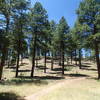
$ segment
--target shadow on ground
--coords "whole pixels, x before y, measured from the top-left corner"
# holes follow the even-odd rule
[[[0,85],[17,85],[30,84],[31,85],[32,84],[37,85],[41,86],[39,85],[47,85],[48,83],[49,82],[38,79],[35,79],[27,77],[23,77],[23,79],[21,75],[21,79],[19,76],[19,78],[15,78],[11,80],[7,80],[2,82],[0,82]],[[0,100],[1,100],[1,99],[0,98]]]
[[[65,71],[71,71],[73,67],[71,66],[65,66],[64,72]],[[53,71],[60,71],[61,73],[62,69],[63,68],[54,68]]]
[[[81,74],[75,73],[77,74],[64,74],[64,76],[75,77],[91,77],[89,75]]]
[[[21,63],[20,66],[28,65],[28,63]]]
[[[18,70],[18,72],[30,72],[32,71],[28,69],[20,70],[22,69]],[[16,72],[16,70],[12,70],[12,72]]]
[[[34,78],[42,80],[59,80],[64,79],[64,77],[56,76],[35,76]]]
[[[40,86],[41,85],[48,85],[48,81],[55,80],[59,80],[64,79],[64,77],[52,76],[34,76],[33,78],[26,76],[20,76],[17,78],[15,78],[11,80],[8,80],[0,82],[0,85],[16,85],[29,84],[31,85],[32,84]],[[0,98],[0,100],[1,100],[1,99]]]
[[[87,65],[93,65],[92,62],[82,62],[82,64]],[[93,63],[94,63],[94,62],[93,61]]]
[[[80,66],[83,67],[87,68],[91,67],[91,65],[87,65],[83,64]],[[79,66],[79,64],[76,65]]]
[[[0,100],[26,100],[16,94],[14,93],[7,92],[3,93],[0,93]]]
[[[41,65],[39,66],[35,67],[39,69],[41,70],[44,70],[45,67]],[[48,69],[47,66],[46,69]]]
[[[93,71],[97,71],[97,69],[89,68],[91,69],[87,68],[82,68],[82,70]]]
[[[24,70],[20,70],[17,72],[31,72],[31,70],[25,69]]]
[[[61,70],[60,72],[55,71],[57,72],[53,71],[55,72],[49,72],[47,73],[52,75],[53,74],[60,74],[58,75],[62,74]]]
[[[82,67],[87,67],[87,68],[92,66],[90,65],[82,65]]]
[[[6,69],[16,69],[16,66],[9,66],[11,67],[6,67]]]

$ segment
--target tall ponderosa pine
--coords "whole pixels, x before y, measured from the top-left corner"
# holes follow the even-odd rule
[[[82,48],[84,48],[84,43],[85,45],[84,41],[85,43],[84,39],[85,40],[84,32],[88,31],[89,30],[87,25],[81,25],[79,21],[77,20],[74,27],[73,32],[73,38],[76,44],[76,50],[78,50],[78,54],[79,58],[78,56],[79,60],[78,58],[79,62],[79,67],[81,70],[82,66],[81,67],[82,63],[81,65],[82,54]],[[77,59],[76,58],[76,60],[77,60]]]
[[[13,10],[14,14],[13,18],[14,20],[13,37],[14,51],[15,49],[17,53],[17,57],[16,72],[16,78],[18,76],[18,72],[19,64],[20,56],[22,53],[24,48],[25,40],[25,30],[27,22],[27,12],[29,4],[30,3],[26,1],[28,0],[22,0],[24,1],[17,0],[15,3],[14,9]]]
[[[57,49],[55,45],[56,45],[55,42],[55,37],[57,36],[55,36],[57,25],[55,22],[55,21],[52,20],[50,23],[50,27],[51,39],[50,46],[50,50],[52,54],[51,65],[51,70],[53,70],[54,60],[54,55],[56,51],[56,49]]]
[[[65,56],[64,58],[66,46],[67,37],[67,33],[69,33],[69,27],[64,17],[63,16],[59,22],[57,29],[57,40],[59,47],[59,51],[60,49],[59,54],[60,52],[60,57],[62,68],[62,74],[64,74],[64,62]]]
[[[9,44],[9,40],[6,35],[6,32],[4,30],[0,29],[0,51],[1,57],[0,70],[0,79],[1,81],[3,71],[3,67],[5,63],[6,56],[7,52],[7,49],[9,45],[7,44]]]
[[[100,12],[100,1],[98,0],[85,0],[81,2],[78,10],[77,11],[78,16],[80,23],[85,24],[86,24],[90,27],[91,31],[90,29],[91,32],[84,32],[85,36],[86,34],[88,38],[90,36],[92,35],[94,38],[96,34],[99,33],[98,27],[100,24],[100,23],[97,23],[98,18],[96,17],[99,16]],[[100,79],[100,66],[99,51],[99,43],[97,37],[92,39],[93,47],[95,51],[95,55],[97,64],[98,74],[98,79]]]
[[[9,30],[10,20],[11,15],[12,1],[14,0],[0,0],[0,15],[3,15],[1,19],[5,21],[1,21],[3,22],[1,26],[0,24],[1,28],[1,31],[2,29],[1,33],[3,36],[3,41],[1,42],[2,48],[2,54],[0,68],[0,81],[2,77],[3,67],[4,66],[7,55],[8,50],[8,46],[9,42],[8,44],[9,39],[8,38],[9,34]],[[2,39],[2,36],[1,37]]]
[[[37,44],[35,43],[37,43],[37,39],[40,39],[41,40],[40,36],[41,38],[41,35],[45,35],[45,32],[44,31],[48,21],[48,16],[46,10],[42,7],[41,3],[37,2],[36,2],[34,6],[31,10],[31,15],[30,13],[31,17],[31,24],[30,22],[31,26],[33,40],[33,44],[32,59],[32,66],[31,77],[33,77],[35,65],[35,60],[36,52],[36,48]]]

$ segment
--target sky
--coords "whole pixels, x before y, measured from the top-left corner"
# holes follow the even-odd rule
[[[32,5],[34,5],[36,1],[37,2],[41,2],[41,3],[43,6],[47,11],[48,12],[49,20],[54,20],[58,23],[62,16],[64,16],[66,18],[67,22],[70,27],[73,27],[76,20],[77,19],[76,10],[78,7],[81,0],[30,0],[32,1]]]

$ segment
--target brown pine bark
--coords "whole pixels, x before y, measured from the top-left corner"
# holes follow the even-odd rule
[[[2,54],[0,67],[0,81],[2,79],[3,69],[5,63],[6,53],[6,49],[4,47]]]
[[[44,56],[44,73],[46,73],[46,61],[47,59],[46,54],[46,50],[44,53],[45,58]]]
[[[51,65],[51,70],[53,70],[54,63],[53,54],[52,52],[52,54]]]
[[[95,40],[95,54],[97,66],[98,74],[98,79],[100,79],[100,64],[99,51],[99,47],[97,42]]]
[[[75,49],[75,65],[77,65],[77,51]]]
[[[36,45],[37,35],[35,34],[34,40],[34,44],[32,57],[32,66],[31,73],[31,77],[35,76],[34,75],[35,63],[36,50]]]
[[[5,62],[7,52],[7,48],[5,47],[4,46],[2,53],[1,61],[0,68],[0,81],[2,78],[3,69]],[[6,34],[8,34],[9,30],[9,22],[10,20],[8,16],[4,16],[6,17]]]
[[[62,43],[62,75],[64,75],[64,43]]]
[[[100,79],[100,64],[99,51],[99,44],[97,40],[95,38],[94,43],[95,55],[97,65],[98,75],[98,79]],[[94,33],[93,34],[97,33],[96,25],[94,25]]]
[[[81,49],[79,49],[79,68],[82,69],[82,65],[81,60],[82,58],[81,53]]]
[[[17,60],[16,69],[16,73],[15,77],[18,77],[18,73],[19,65],[19,58],[20,54],[18,50],[17,56]]]
[[[71,57],[71,65],[73,61],[73,56],[71,51],[70,59]]]

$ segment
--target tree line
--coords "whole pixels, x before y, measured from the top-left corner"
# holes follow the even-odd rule
[[[75,59],[77,65],[77,61],[79,61],[79,67],[81,70],[82,66],[81,62],[82,60],[82,50],[83,48],[88,49],[92,51],[95,51],[95,58],[97,65],[98,75],[98,79],[100,79],[100,59],[99,57],[100,53],[99,48],[100,50],[100,2],[97,0],[85,0],[81,1],[79,6],[76,12],[77,16],[77,19],[73,28],[70,28],[65,18],[63,16],[57,24],[54,20],[50,21],[49,22],[48,15],[46,9],[42,6],[40,2],[36,2],[34,6],[32,7],[30,0],[0,0],[0,81],[2,77],[3,69],[4,65],[7,64],[9,68],[12,63],[16,62],[16,75],[14,76],[18,77],[20,56],[21,58],[26,57],[31,57],[32,64],[31,75],[29,76],[33,77],[36,63],[35,60],[37,61],[41,55],[44,56],[44,71],[46,74],[46,66],[47,54],[49,54],[51,58],[51,70],[53,70],[54,60],[54,59],[58,59],[60,67],[61,65],[62,67],[62,74],[64,74],[65,64],[64,66],[66,56],[70,56],[71,62],[72,64],[72,60]]]

